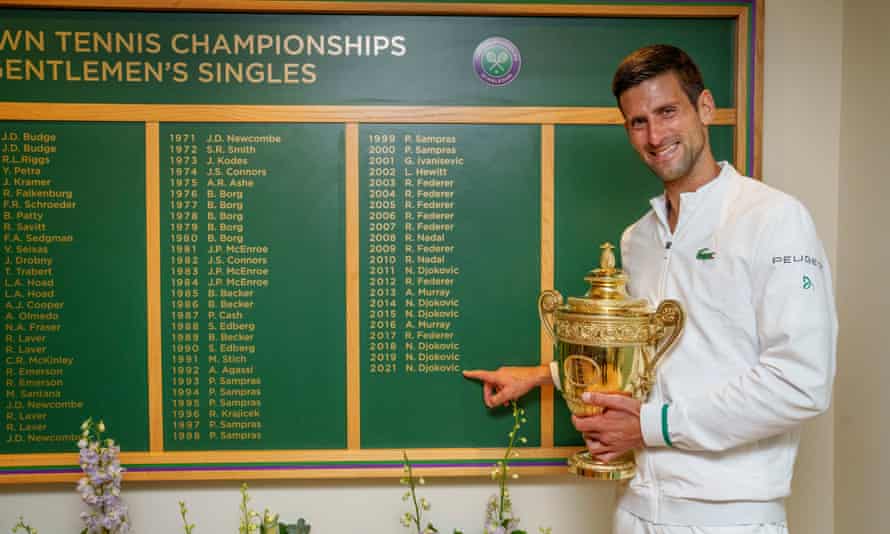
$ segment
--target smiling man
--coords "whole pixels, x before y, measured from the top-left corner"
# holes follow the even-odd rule
[[[681,301],[688,314],[684,334],[659,369],[654,389],[645,403],[623,396],[584,394],[587,402],[607,408],[602,415],[572,419],[592,455],[607,462],[630,450],[636,450],[637,474],[621,491],[612,529],[617,534],[665,534],[701,532],[726,534],[787,533],[784,502],[789,493],[801,422],[828,409],[834,375],[837,323],[828,261],[807,210],[795,198],[739,174],[729,163],[714,160],[707,131],[716,110],[713,95],[705,89],[699,70],[687,54],[674,46],[656,45],[635,51],[618,66],[612,89],[624,118],[629,141],[646,165],[663,182],[664,194],[651,200],[651,210],[624,232],[620,246],[631,295],[657,303],[669,298]],[[495,371],[467,371],[466,376],[483,382],[484,401],[494,407],[551,380],[551,369],[543,367],[503,367]]]

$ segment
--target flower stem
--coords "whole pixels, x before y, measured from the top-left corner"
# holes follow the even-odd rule
[[[505,518],[506,486],[508,474],[509,459],[512,454],[521,424],[521,414],[519,406],[515,401],[511,401],[514,423],[511,431],[508,435],[509,439],[508,445],[505,451],[504,457],[501,463],[499,487],[500,489],[500,501],[498,513],[499,522],[503,525]]]
[[[241,487],[241,493],[242,499],[240,509],[242,516],[242,526],[239,530],[245,534],[249,534],[251,531],[251,519],[248,506],[249,498],[247,484],[243,483]]]
[[[407,454],[403,451],[404,462],[407,469],[408,478],[412,502],[415,510],[415,514],[413,518],[418,534],[421,534],[421,513],[422,513],[417,501],[415,487],[415,480],[413,476],[413,470],[411,465],[407,458]]]

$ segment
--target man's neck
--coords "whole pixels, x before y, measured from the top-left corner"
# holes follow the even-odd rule
[[[720,174],[721,169],[711,155],[703,165],[699,165],[700,169],[684,177],[664,183],[666,204],[669,226],[672,233],[675,231],[679,220],[681,194],[686,193],[693,192],[715,179]]]

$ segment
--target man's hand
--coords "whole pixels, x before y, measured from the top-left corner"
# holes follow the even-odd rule
[[[548,365],[531,367],[501,367],[495,371],[479,370],[464,371],[463,376],[483,382],[484,403],[490,408],[518,399],[535,387],[550,382],[550,373]]]
[[[627,396],[593,393],[587,392],[581,397],[588,404],[604,407],[603,414],[586,417],[571,416],[575,427],[583,436],[588,449],[592,456],[601,462],[609,462],[629,451],[644,447],[640,423],[640,401]]]

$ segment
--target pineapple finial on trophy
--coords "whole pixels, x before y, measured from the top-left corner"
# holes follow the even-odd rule
[[[605,271],[612,271],[615,269],[616,261],[613,251],[614,247],[611,243],[605,242],[600,247],[602,251],[600,261],[600,268]]]

